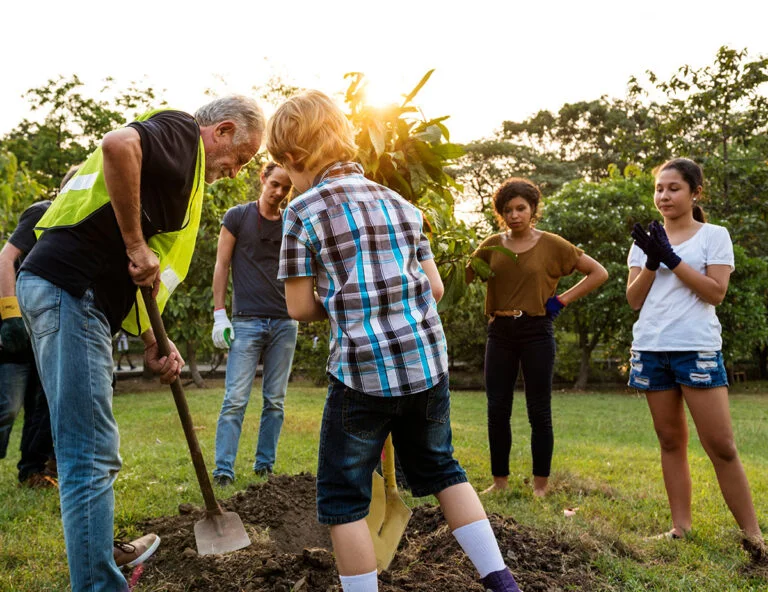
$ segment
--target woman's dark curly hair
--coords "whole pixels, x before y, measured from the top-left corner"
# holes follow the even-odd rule
[[[499,217],[502,218],[504,208],[509,201],[516,197],[521,197],[527,201],[531,208],[533,221],[537,218],[538,207],[541,199],[541,193],[537,186],[527,179],[512,177],[503,182],[501,186],[498,188],[493,197],[494,208]]]

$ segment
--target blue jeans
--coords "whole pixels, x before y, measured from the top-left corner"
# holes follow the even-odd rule
[[[275,461],[278,442],[284,418],[284,402],[297,339],[298,323],[291,319],[275,319],[256,317],[234,317],[233,324],[235,338],[231,345],[227,363],[224,398],[217,426],[214,476],[227,476],[234,479],[235,475],[234,468],[243,422],[260,356],[263,361],[262,389],[263,401],[258,440],[253,467],[255,471],[272,471]]]
[[[391,432],[394,446],[413,496],[419,497],[438,493],[451,486],[468,481],[465,472],[453,457],[452,435],[450,423],[450,394],[447,373],[436,385],[420,393],[388,397],[368,395],[350,388],[331,376],[322,422],[317,477],[317,505],[318,519],[322,524],[335,525],[357,521],[367,516],[370,504],[373,472],[378,464],[387,435]]]
[[[673,351],[659,352],[631,350],[629,386],[640,390],[657,391],[676,389],[679,385],[704,389],[728,386],[727,374],[721,351]]]
[[[0,364],[0,458],[5,458],[13,424],[22,406],[24,407],[24,421],[20,445],[21,457],[17,465],[19,482],[25,481],[31,474],[42,472],[48,459],[53,457],[53,447],[48,407],[34,362]]]
[[[113,560],[114,493],[113,484],[121,465],[118,428],[112,411],[112,357],[110,328],[104,313],[97,307],[90,289],[79,299],[46,280],[28,272],[21,272],[17,280],[16,290],[23,316],[28,327],[43,387],[48,399],[58,465],[60,502],[72,592],[119,591],[127,590],[127,582]]]

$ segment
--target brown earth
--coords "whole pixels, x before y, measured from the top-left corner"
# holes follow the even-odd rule
[[[316,521],[314,476],[304,473],[296,476],[271,476],[267,482],[255,484],[221,502],[223,508],[240,516],[252,542],[249,547],[226,555],[197,556],[193,524],[204,517],[203,509],[185,504],[180,507],[179,515],[150,519],[139,526],[146,532],[156,532],[163,539],[159,549],[146,564],[134,590],[138,592],[181,591],[238,592],[339,592],[341,588],[330,547],[328,529]],[[397,554],[389,570],[380,575],[380,591],[482,592],[475,570],[457,544],[437,507],[425,505],[415,508]],[[551,592],[563,590],[613,590],[611,586],[590,567],[590,551],[518,524],[512,518],[491,515],[490,520],[507,563],[525,592]]]

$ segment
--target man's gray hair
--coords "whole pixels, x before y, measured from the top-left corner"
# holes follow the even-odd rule
[[[236,128],[234,143],[239,144],[247,140],[250,135],[254,133],[263,134],[265,126],[265,120],[262,110],[255,100],[241,95],[233,95],[216,99],[198,109],[194,116],[200,126],[211,126],[226,120],[235,121]]]

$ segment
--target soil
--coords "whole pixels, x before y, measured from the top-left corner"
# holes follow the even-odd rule
[[[332,554],[328,529],[317,522],[315,510],[315,477],[310,474],[272,476],[263,483],[253,484],[220,503],[223,508],[240,516],[252,542],[249,547],[224,555],[199,556],[195,550],[194,523],[204,518],[204,509],[186,504],[180,506],[178,515],[151,519],[138,526],[145,531],[159,534],[162,542],[157,552],[132,579],[136,582],[134,592],[183,591],[238,592],[339,592],[341,588]],[[378,577],[380,591],[484,592],[474,569],[452,536],[439,508],[429,504],[415,508],[392,565]],[[506,562],[511,568],[523,591],[552,592],[563,590],[612,590],[611,585],[592,569],[589,550],[558,539],[556,535],[538,532],[517,523],[511,518],[491,515],[490,520]]]

